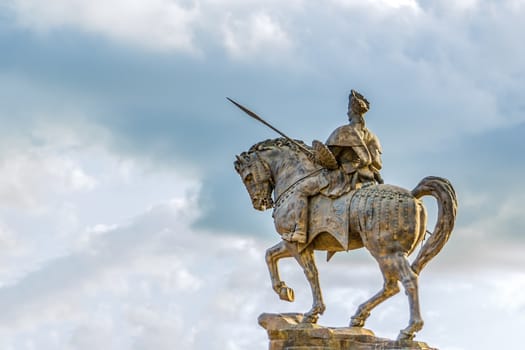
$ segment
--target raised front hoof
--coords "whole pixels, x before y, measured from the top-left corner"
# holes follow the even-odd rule
[[[294,291],[293,289],[286,286],[282,286],[279,290],[279,295],[280,299],[285,301],[292,302],[293,302],[295,298]]]

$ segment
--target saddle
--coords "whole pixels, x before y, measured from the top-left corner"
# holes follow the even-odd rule
[[[362,246],[361,240],[359,236],[354,237],[349,234],[350,220],[349,210],[352,198],[355,192],[355,190],[344,194],[337,198],[331,198],[324,195],[320,194],[309,199],[308,240],[307,245],[311,243],[317,236],[323,233],[329,233],[341,246],[341,250],[355,249]]]

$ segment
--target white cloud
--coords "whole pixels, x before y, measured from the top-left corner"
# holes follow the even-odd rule
[[[2,285],[11,285],[24,275],[39,268],[47,261],[63,256],[76,247],[86,246],[95,237],[102,237],[105,233],[114,229],[116,223],[123,223],[130,217],[163,200],[168,196],[192,196],[198,193],[199,179],[186,179],[171,170],[156,172],[147,171],[135,161],[117,156],[103,149],[104,133],[94,127],[87,124],[82,127],[48,124],[21,135],[15,140],[10,136],[2,138],[0,161],[0,246],[2,253],[0,273]],[[186,206],[186,202],[175,199],[168,204],[175,211]],[[191,279],[181,271],[181,278],[185,278],[186,283],[191,283]],[[186,213],[190,218],[192,213]],[[99,142],[93,143],[94,138]]]
[[[52,154],[37,148],[30,148],[21,150],[12,150],[1,155],[0,160],[0,171],[2,175],[0,182],[0,205],[4,207],[17,207],[31,209],[38,209],[46,206],[47,196],[54,194],[64,194],[76,191],[88,191],[94,189],[97,184],[96,179],[87,173],[76,160],[65,155]]]
[[[7,123],[25,115],[39,115],[45,127],[29,133],[35,143],[1,139],[0,192],[1,307],[0,348],[21,350],[70,348],[157,349],[183,346],[187,349],[238,349],[267,347],[265,332],[255,324],[259,312],[304,311],[310,307],[310,294],[299,267],[292,260],[282,263],[283,276],[297,291],[297,304],[281,303],[270,288],[263,255],[267,242],[231,235],[197,232],[191,225],[203,203],[193,203],[200,179],[189,179],[173,171],[145,170],[143,164],[108,153],[101,144],[109,143],[104,132],[71,125],[72,119],[90,119],[90,112],[78,117],[76,111],[93,111],[92,106],[45,83],[33,85],[0,77],[6,103],[30,92],[38,97],[5,116]],[[381,127],[392,130],[389,150],[402,149],[400,160],[407,162],[407,153],[450,146],[447,141],[455,136],[518,123],[524,118],[514,101],[520,101],[523,52],[515,39],[522,28],[523,6],[516,2],[505,2],[500,11],[491,12],[489,5],[467,1],[456,9],[451,1],[441,9],[409,1],[381,1],[359,2],[360,12],[353,11],[357,1],[339,1],[346,9],[310,6],[300,1],[203,1],[196,6],[166,1],[116,1],[113,9],[98,1],[26,1],[10,1],[22,24],[37,31],[75,29],[142,47],[196,52],[203,49],[200,34],[227,50],[232,58],[259,65],[263,56],[283,61],[292,56],[296,64],[307,63],[324,78],[311,80],[328,91],[328,85],[360,84],[375,94],[373,114],[382,104]],[[514,222],[521,225],[521,197],[514,188],[513,198],[487,212],[494,212],[468,226],[459,227],[442,253],[421,276],[422,306],[427,326],[418,338],[445,349],[470,349],[475,336],[483,350],[518,344],[523,321],[523,250],[518,242],[493,239]],[[358,304],[378,290],[382,282],[374,261],[364,252],[351,252],[325,264],[323,258],[318,258],[328,309],[322,324],[345,325]],[[406,297],[401,294],[375,310],[369,325],[381,336],[393,337],[407,322]],[[460,198],[462,208],[475,212],[491,203],[489,195],[470,195]],[[44,124],[64,108],[64,127]],[[498,344],[494,334],[506,334],[506,344]],[[309,99],[308,87],[296,93]],[[97,146],[87,147],[93,139]]]
[[[416,0],[367,0],[363,1],[357,0],[331,0],[336,4],[340,6],[349,8],[356,7],[366,7],[370,9],[370,11],[381,11],[395,9],[395,10],[399,9],[405,12],[407,9],[414,10],[418,10],[419,6]]]
[[[12,231],[8,226],[1,222],[0,223],[0,249],[3,251],[9,251],[16,247],[16,240],[15,236]]]
[[[525,288],[525,272],[519,271],[520,272],[509,273],[507,278],[501,278],[495,277],[492,282],[497,292],[491,297],[491,304],[497,305],[507,312],[513,313],[516,312],[521,312],[525,311],[525,295],[523,291]]]
[[[517,237],[522,234],[521,230],[525,228],[523,224],[523,213],[521,204],[525,199],[525,195],[521,188],[515,187],[513,192],[507,194],[501,198],[489,198],[485,195],[473,195],[465,194],[465,209],[473,213],[489,213],[489,215],[478,217],[474,221],[462,226],[462,234],[466,234],[470,238],[474,238],[488,240],[505,240],[511,237]]]
[[[11,0],[10,5],[17,15],[21,25],[43,32],[51,30],[72,27],[90,33],[100,34],[116,40],[139,44],[140,46],[163,50],[172,49],[192,52],[195,48],[193,42],[193,24],[199,12],[198,6],[184,6],[175,1],[165,0],[118,0],[109,2],[101,0],[49,0],[44,3],[37,0]]]
[[[228,17],[225,22],[223,28],[225,46],[228,52],[235,58],[247,58],[252,59],[256,57],[263,60],[267,58],[269,52],[274,54],[279,51],[281,55],[287,54],[292,48],[291,39],[277,21],[269,15],[265,13],[257,13],[249,15],[245,18],[234,18]]]
[[[14,285],[0,289],[3,313],[0,317],[0,324],[9,323],[9,327],[0,327],[0,347],[9,349],[25,350],[38,343],[40,350],[60,348],[78,350],[102,346],[107,349],[170,349],[181,346],[188,350],[233,350],[251,347],[268,347],[265,331],[257,325],[256,318],[261,312],[290,312],[305,311],[310,307],[311,295],[300,267],[293,260],[287,259],[280,265],[283,278],[296,290],[297,301],[293,304],[281,302],[271,289],[264,259],[264,251],[269,243],[253,239],[195,231],[191,226],[198,204],[191,199],[177,198],[154,207],[124,224],[102,229],[100,233],[62,258],[48,261],[40,270],[31,273]],[[519,298],[523,284],[523,275],[496,270],[473,268],[468,275],[459,270],[442,270],[434,268],[438,263],[425,270],[420,279],[421,303],[426,326],[418,338],[440,348],[469,349],[473,336],[481,334],[487,346],[479,345],[480,350],[489,350],[496,342],[485,338],[508,328],[505,322],[486,322],[494,315],[502,312],[513,318],[523,306],[523,298]],[[344,326],[359,303],[377,291],[381,285],[380,271],[365,251],[337,255],[331,263],[317,259],[328,310],[319,323],[326,325]],[[405,294],[401,293],[374,310],[368,324],[378,336],[395,337],[408,320],[408,307]],[[508,347],[518,340],[519,333],[510,333],[502,343]]]
[[[25,269],[27,265],[23,263],[24,257],[31,253],[34,246],[33,242],[29,241],[27,237],[23,237],[5,223],[1,217],[0,222],[0,287],[12,284],[15,279],[21,274],[21,270]]]
[[[70,137],[68,143],[75,145],[77,159],[106,159],[100,164],[83,163],[86,168],[113,169],[106,178],[98,178],[98,187],[92,190],[98,203],[111,201],[101,195],[123,178],[127,179],[124,189],[133,188],[143,210],[130,219],[131,208],[126,209],[127,217],[100,220],[103,216],[97,215],[88,220],[78,215],[76,235],[71,241],[61,237],[47,236],[51,244],[66,244],[60,256],[46,256],[39,261],[39,268],[21,271],[13,264],[3,264],[2,276],[19,276],[13,282],[0,288],[0,325],[9,323],[9,327],[0,327],[0,348],[28,350],[38,345],[39,349],[61,349],[80,350],[102,346],[108,349],[169,349],[179,345],[189,350],[232,350],[267,346],[266,334],[255,322],[260,312],[292,312],[308,310],[311,300],[309,289],[299,266],[289,259],[281,264],[282,276],[296,290],[297,302],[293,304],[282,303],[271,289],[264,260],[264,252],[269,243],[251,238],[197,231],[191,226],[200,213],[197,191],[187,191],[194,183],[189,181],[180,192],[171,190],[160,174],[151,174],[153,186],[149,186],[136,163],[127,164],[124,172],[115,165],[119,162],[98,150],[80,151],[74,137]],[[470,323],[481,314],[504,312],[512,318],[523,306],[523,300],[517,298],[523,285],[513,272],[503,272],[496,267],[489,271],[484,267],[465,263],[458,268],[450,269],[449,255],[445,253],[425,270],[421,278],[422,308],[427,324],[419,338],[441,348],[468,349],[471,334],[458,325]],[[321,319],[322,324],[343,326],[360,303],[377,291],[381,285],[381,275],[372,258],[364,251],[338,255],[328,265],[320,258],[318,263],[328,309]],[[406,297],[402,293],[375,310],[368,325],[380,336],[394,337],[407,321]],[[159,187],[162,193],[145,201],[140,189],[142,185],[148,192]],[[477,277],[479,269],[489,275],[498,275],[497,283],[484,283],[485,276]],[[484,307],[474,312],[471,303],[473,294],[476,302],[486,300]],[[75,213],[84,208],[96,209],[82,204],[72,197]],[[504,324],[496,325],[486,322],[493,332],[507,328]],[[116,207],[128,201],[117,194]],[[163,200],[167,192],[175,194],[170,200]],[[472,198],[471,205],[479,205],[480,199]],[[497,248],[496,251],[509,253],[509,249]],[[455,255],[467,260],[468,253]],[[506,341],[510,344],[515,340],[510,336]],[[507,298],[513,298],[514,302],[503,302]],[[5,233],[13,230],[5,225]]]
[[[111,39],[149,49],[162,51],[169,50],[193,53],[198,53],[203,49],[201,39],[196,35],[206,33],[204,37],[220,41],[227,52],[235,58],[278,56],[282,58],[291,48],[291,40],[275,16],[265,10],[280,7],[295,10],[301,7],[300,1],[292,1],[286,4],[278,2],[256,1],[215,1],[211,0],[199,1],[145,0],[119,0],[109,3],[102,0],[51,0],[44,3],[37,0],[10,0],[9,5],[16,15],[20,25],[39,32],[45,32],[70,28],[107,37]]]
[[[9,322],[9,328],[0,327],[0,348],[26,350],[38,344],[40,350],[60,348],[79,350],[102,346],[108,349],[169,349],[179,345],[189,350],[232,350],[267,346],[266,334],[255,322],[261,312],[295,312],[310,309],[311,295],[301,269],[295,261],[287,259],[280,264],[282,277],[296,290],[296,303],[282,303],[271,289],[263,254],[270,243],[252,238],[196,231],[191,225],[199,214],[198,196],[188,194],[158,203],[135,217],[118,224],[98,224],[85,229],[76,245],[71,246],[65,255],[42,262],[40,269],[21,276],[16,283],[0,288],[0,325]],[[473,335],[489,326],[492,333],[507,330],[505,323],[479,322],[502,312],[512,318],[524,307],[520,297],[523,277],[520,273],[500,269],[491,256],[484,256],[493,263],[491,268],[473,263],[450,269],[449,255],[443,254],[422,273],[420,286],[422,309],[427,325],[418,338],[440,348],[468,349]],[[327,309],[320,323],[332,326],[344,326],[358,305],[377,291],[382,284],[380,272],[368,253],[363,250],[338,255],[329,263],[324,262],[323,256],[318,256],[318,263]],[[401,293],[374,310],[368,324],[379,336],[394,338],[407,321],[408,307],[405,294]],[[510,335],[505,340],[508,347],[517,339]],[[488,347],[479,349],[488,350],[495,343],[489,339],[484,339]],[[475,322],[476,328],[460,327]],[[466,251],[460,259],[470,258]],[[508,254],[509,249],[497,249]]]
[[[30,349],[31,344],[39,344],[41,349],[56,348],[83,349],[98,345],[113,349],[149,349],[153,346],[159,349],[166,349],[185,344],[187,349],[195,349],[192,329],[207,312],[209,296],[222,291],[213,287],[218,275],[226,276],[231,272],[215,260],[228,245],[224,238],[191,231],[189,226],[193,220],[195,208],[190,199],[177,198],[152,208],[129,223],[104,231],[65,256],[44,264],[41,269],[30,273],[16,284],[0,289],[0,293],[5,317],[0,317],[0,323],[10,322],[10,329],[1,328],[2,339],[0,343],[2,348]],[[198,247],[205,252],[204,257],[196,259],[195,252]],[[54,337],[49,337],[46,331],[47,326],[56,330]],[[242,254],[242,250],[234,248],[233,253]],[[36,308],[40,309],[38,313],[32,312]]]

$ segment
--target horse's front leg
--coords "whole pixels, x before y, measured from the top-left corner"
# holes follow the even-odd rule
[[[313,298],[313,304],[311,309],[306,313],[304,315],[303,323],[316,323],[319,317],[319,315],[324,313],[325,309],[318,277],[318,271],[316,266],[313,248],[310,245],[300,252],[299,251],[296,243],[289,242],[285,242],[289,250],[301,266],[310,285]]]
[[[282,258],[292,257],[292,255],[282,240],[281,242],[268,249],[266,252],[266,261],[269,271],[273,290],[279,295],[280,299],[291,302],[295,301],[294,300],[294,292],[292,288],[287,287],[284,281],[281,281],[278,268],[278,261]]]

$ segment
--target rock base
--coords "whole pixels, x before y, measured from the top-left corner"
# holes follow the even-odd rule
[[[430,347],[426,343],[415,341],[395,341],[383,338],[375,337],[374,333],[367,329],[356,327],[349,327],[339,328],[325,327],[314,324],[302,324],[303,314],[270,314],[264,313],[259,316],[258,321],[261,326],[267,330],[268,336],[270,341],[269,350],[438,350]]]

